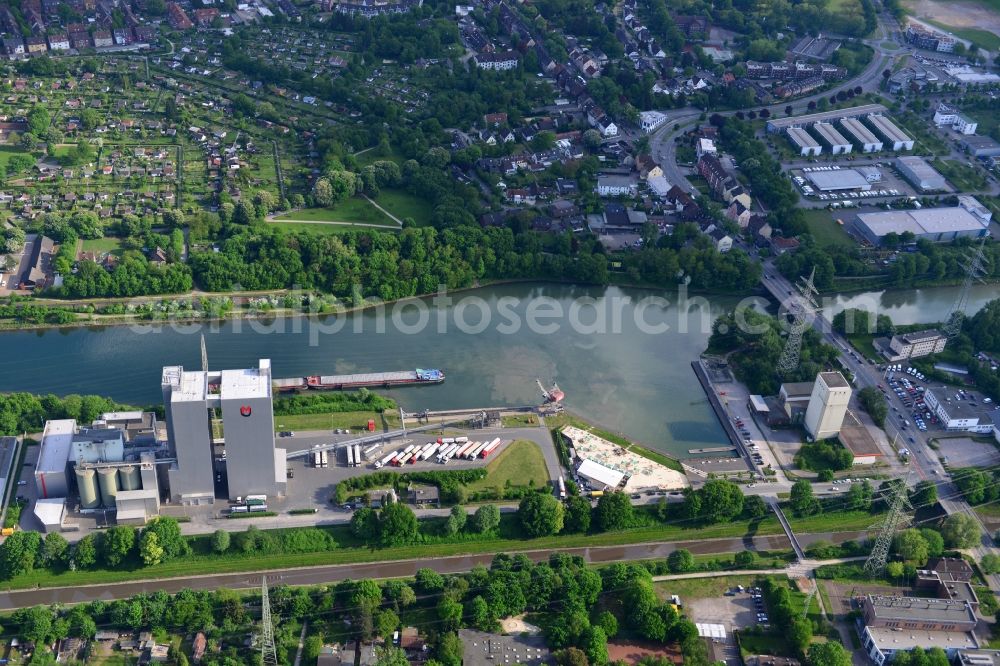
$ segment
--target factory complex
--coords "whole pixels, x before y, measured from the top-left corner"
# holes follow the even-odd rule
[[[911,233],[914,240],[928,240],[932,242],[946,242],[961,238],[977,238],[989,235],[988,222],[984,222],[964,207],[960,206],[920,209],[896,210],[880,212],[859,213],[854,220],[851,229],[858,237],[873,246],[879,246],[890,233],[899,236]]]

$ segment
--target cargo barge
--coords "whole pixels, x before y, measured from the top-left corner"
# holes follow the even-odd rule
[[[321,375],[293,378],[276,379],[272,382],[276,391],[283,392],[315,390],[347,390],[368,387],[384,387],[430,384],[438,384],[444,382],[445,376],[442,371],[435,369],[418,369],[406,371],[341,375]]]

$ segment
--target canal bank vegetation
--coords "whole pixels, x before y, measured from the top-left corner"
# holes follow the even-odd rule
[[[93,533],[70,547],[59,534],[42,537],[35,532],[17,532],[0,545],[0,587],[11,589],[89,584],[294,567],[361,563],[509,551],[629,545],[656,542],[692,542],[709,551],[705,541],[781,534],[780,524],[771,516],[749,520],[738,516],[727,522],[711,523],[703,519],[691,520],[677,516],[673,507],[638,507],[621,514],[622,506],[610,500],[594,508],[581,497],[565,507],[548,494],[533,493],[522,500],[524,513],[500,513],[495,505],[482,505],[470,514],[458,507],[450,517],[417,520],[408,506],[394,502],[380,510],[360,508],[349,525],[260,530],[252,526],[242,533],[219,530],[216,534],[174,538],[176,521],[160,517],[155,540],[146,536],[148,529],[139,530],[126,526]],[[719,541],[721,553],[733,552],[731,541]]]
[[[725,356],[739,381],[746,385],[751,394],[777,395],[782,381],[813,381],[817,374],[834,364],[839,354],[835,348],[824,343],[819,333],[812,328],[804,330],[799,366],[789,375],[781,379],[775,371],[784,346],[784,335],[787,328],[778,318],[751,310],[740,313],[744,321],[738,321],[735,313],[724,314],[714,321],[707,352],[714,355]]]
[[[374,420],[379,431],[384,427],[395,428],[400,424],[397,402],[363,388],[357,391],[310,392],[274,399],[274,425],[276,431],[315,430],[328,430],[343,429],[360,432],[367,430],[369,421]]]
[[[442,575],[429,568],[418,569],[414,576],[389,580],[355,579],[308,587],[272,586],[268,594],[273,616],[279,664],[292,664],[301,641],[303,663],[314,663],[324,643],[383,642],[386,646],[378,655],[380,664],[407,663],[402,649],[391,647],[394,633],[405,627],[413,627],[425,643],[429,663],[442,666],[461,666],[465,648],[457,633],[464,628],[493,633],[502,632],[501,620],[524,617],[539,629],[547,647],[554,651],[556,664],[607,665],[609,641],[643,641],[681,655],[686,665],[707,666],[712,660],[693,622],[670,600],[671,591],[652,577],[668,570],[666,560],[618,563],[593,568],[577,555],[555,554],[536,564],[525,555],[495,554],[488,566],[479,564],[466,573]],[[261,663],[259,648],[246,637],[259,632],[259,592],[221,589],[213,591],[182,590],[174,596],[160,591],[112,601],[97,601],[71,606],[33,606],[2,615],[3,636],[35,644],[43,660],[51,643],[71,637],[93,642],[99,629],[125,634],[148,631],[159,644],[169,645],[174,663],[185,664],[195,659],[194,634],[203,633],[209,648],[198,655],[207,666]],[[685,600],[695,598],[692,585],[701,581],[677,581]]]
[[[79,395],[73,394],[61,397],[50,394],[42,396],[21,392],[0,395],[0,435],[15,436],[25,433],[38,432],[45,421],[53,419],[74,419],[82,423],[90,423],[104,412],[132,410],[134,407],[119,404],[108,398],[94,395]]]
[[[877,251],[865,250],[857,246],[821,246],[807,237],[798,251],[781,255],[776,261],[777,269],[788,279],[794,281],[815,271],[814,284],[821,292],[858,291],[869,289],[906,288],[960,284],[965,277],[967,259],[977,243],[975,239],[961,238],[947,244],[935,243],[922,239],[916,240],[911,233],[905,232],[898,236],[888,235]],[[1000,243],[987,243],[984,248],[985,282],[1000,282]],[[942,205],[957,205],[957,199],[942,199]]]

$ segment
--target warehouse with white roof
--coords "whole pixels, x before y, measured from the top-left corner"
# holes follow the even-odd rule
[[[832,124],[823,122],[817,122],[812,127],[813,132],[822,143],[828,147],[833,155],[844,154],[849,154],[852,150],[853,146]]]
[[[916,210],[898,210],[858,214],[852,224],[852,231],[873,245],[880,245],[886,235],[892,233],[899,235],[907,232],[912,233],[916,240],[925,239],[934,242],[947,242],[963,237],[977,238],[988,234],[988,226],[975,216],[962,207],[945,207]]]
[[[577,468],[577,473],[580,478],[585,480],[593,489],[600,490],[613,490],[619,488],[625,479],[626,475],[622,472],[611,468],[589,459],[584,459]]]
[[[901,130],[888,118],[880,114],[872,114],[866,117],[870,125],[874,128],[875,132],[885,140],[887,145],[891,146],[891,149],[895,151],[906,150],[912,150],[914,146],[914,140],[907,135]]]
[[[864,175],[853,169],[841,169],[828,171],[814,171],[806,173],[806,176],[818,190],[824,192],[854,190],[869,191],[872,187],[871,183]]]
[[[897,158],[896,165],[900,173],[909,183],[922,192],[947,190],[947,185],[945,178],[939,173],[923,158],[915,156],[905,156]]]
[[[882,150],[883,144],[875,135],[856,118],[845,118],[840,121],[841,127],[856,146],[864,153],[878,152]]]
[[[794,146],[798,149],[801,156],[816,156],[820,155],[822,151],[822,147],[805,129],[798,127],[791,127],[787,129],[787,135]]]

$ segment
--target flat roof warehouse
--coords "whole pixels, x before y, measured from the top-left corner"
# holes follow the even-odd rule
[[[844,169],[833,171],[815,171],[807,173],[807,177],[820,191],[845,190],[855,189],[866,190],[871,189],[871,183],[858,172],[852,169]]]
[[[855,118],[866,115],[887,112],[887,108],[880,104],[871,104],[851,108],[822,112],[800,116],[768,120],[766,127],[768,132],[777,132],[792,127],[800,127],[818,122],[827,122],[840,119]]]

